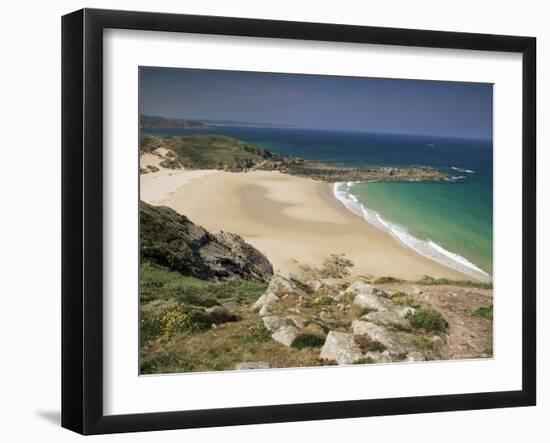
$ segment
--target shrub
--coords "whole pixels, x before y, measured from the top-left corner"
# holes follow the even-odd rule
[[[376,362],[370,357],[366,357],[355,361],[353,364],[372,364]]]
[[[413,313],[409,312],[406,317],[415,329],[420,329],[424,330],[428,332],[443,332],[447,330],[448,326],[447,322],[439,312],[432,309],[420,309]]]
[[[354,266],[353,262],[345,257],[345,254],[331,254],[329,258],[324,261],[323,266],[320,270],[321,275],[326,278],[342,278],[349,275],[350,273],[348,268],[350,268]]]
[[[394,277],[388,276],[384,276],[375,280],[374,283],[377,284],[397,283],[404,281],[402,280]]]
[[[493,320],[493,305],[488,306],[490,307],[481,307],[474,311],[473,315],[479,318],[483,318],[491,320]]]
[[[242,340],[246,343],[257,342],[264,342],[270,340],[271,334],[269,330],[262,324],[250,327],[247,334],[243,336]]]
[[[308,333],[304,333],[298,335],[294,340],[291,345],[291,347],[298,349],[308,348],[313,347],[319,347],[323,345],[325,341],[325,337],[315,334]]]
[[[166,312],[161,319],[162,329],[161,337],[166,338],[170,338],[178,333],[199,331],[209,329],[214,321],[213,318],[204,312],[199,310],[190,309],[183,306],[179,306]]]

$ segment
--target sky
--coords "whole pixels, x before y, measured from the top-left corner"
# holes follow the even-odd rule
[[[400,134],[425,135],[488,139],[492,138],[492,114],[493,84],[368,78],[213,70],[160,68],[141,67],[139,93],[140,113],[171,118],[203,120],[226,120],[264,123],[302,128]]]

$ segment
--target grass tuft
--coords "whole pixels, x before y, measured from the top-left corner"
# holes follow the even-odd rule
[[[384,276],[379,278],[374,281],[374,284],[379,284],[398,283],[404,281],[402,280],[394,277],[388,276]]]
[[[488,306],[490,307],[481,307],[474,311],[473,315],[479,318],[485,318],[483,319],[493,320],[493,305]]]
[[[472,287],[480,289],[493,289],[493,284],[485,282],[476,282],[464,280],[455,280],[444,278],[435,278],[426,275],[423,279],[416,281],[417,284],[430,286],[433,285],[452,285],[468,287]]]
[[[292,348],[301,349],[306,348],[317,347],[321,347],[325,342],[325,337],[315,334],[306,333],[302,333],[295,338],[291,345]]]
[[[414,328],[423,330],[427,332],[445,332],[448,327],[448,323],[439,312],[432,309],[420,309],[413,313],[408,313],[406,317]]]

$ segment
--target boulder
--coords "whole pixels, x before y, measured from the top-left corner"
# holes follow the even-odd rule
[[[391,310],[377,310],[379,311],[374,311],[367,314],[360,318],[368,321],[376,323],[380,323],[386,325],[399,325],[403,327],[408,327],[409,325],[408,321],[397,313]]]
[[[316,292],[325,287],[325,285],[322,281],[318,280],[313,280],[309,282],[309,286]]]
[[[413,361],[425,361],[425,357],[424,356],[421,352],[417,351],[411,351],[407,353],[406,361],[412,362]]]
[[[267,289],[267,292],[270,292],[280,297],[290,293],[297,290],[296,286],[291,280],[287,279],[279,274],[275,274],[271,280]]]
[[[372,285],[358,280],[349,286],[347,288],[344,292],[345,293],[371,293],[372,295],[374,287]]]
[[[289,320],[299,329],[300,329],[304,328],[307,322],[308,321],[304,318],[300,316],[296,315],[290,315],[285,318]]]
[[[391,332],[382,327],[372,323],[360,320],[356,320],[352,322],[353,335],[368,335],[373,339],[383,344],[392,356],[406,354],[411,347],[409,343],[397,333]]]
[[[272,292],[268,289],[254,304],[252,307],[255,310],[261,309],[264,306],[270,306],[275,304],[279,302],[279,297],[278,297]]]
[[[340,365],[346,365],[351,364],[363,357],[362,353],[359,347],[355,342],[352,334],[330,331],[321,350],[320,357],[323,360],[335,361]]]
[[[286,346],[290,347],[290,346],[298,334],[298,329],[293,326],[281,326],[273,335],[272,333],[272,338],[276,341]]]
[[[263,362],[240,362],[235,365],[235,370],[246,370],[265,369],[269,369],[270,367],[269,363]]]
[[[392,361],[390,354],[387,350],[383,352],[371,351],[370,351],[365,354],[365,358],[369,358],[373,360],[374,363],[391,363]]]
[[[270,315],[269,308],[268,310],[268,305],[263,304],[259,312],[259,315],[263,317],[264,316]]]
[[[284,320],[277,316],[273,316],[269,315],[271,316],[264,316],[262,320],[263,320],[264,325],[270,332],[274,332],[278,330],[280,327],[285,325],[285,324]]]
[[[358,293],[353,302],[353,303],[361,308],[366,308],[378,310],[386,310],[390,308],[389,302],[381,297],[376,295],[373,293],[368,293]]]

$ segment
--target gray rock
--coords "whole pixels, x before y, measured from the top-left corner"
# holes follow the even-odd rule
[[[262,306],[259,312],[259,315],[263,317],[263,316],[267,316],[270,315],[269,308],[268,310],[268,305],[262,305]]]
[[[412,361],[425,361],[425,357],[424,356],[421,352],[417,351],[409,351],[407,355],[406,360],[411,362]]]
[[[384,299],[383,298],[372,293],[368,293],[359,293],[355,298],[353,303],[358,306],[362,308],[367,308],[379,310],[386,310],[390,308],[389,302]]]
[[[280,301],[278,297],[272,292],[268,289],[254,304],[252,307],[255,310],[261,309],[264,306],[268,306],[273,305],[279,302]]]
[[[410,344],[397,333],[395,333],[388,331],[382,327],[369,322],[358,320],[352,322],[353,335],[369,335],[372,339],[384,344],[391,355],[401,355],[407,353],[411,348]]]
[[[325,285],[322,281],[318,280],[311,280],[313,281],[309,282],[310,287],[316,292],[325,287]]]
[[[265,369],[269,369],[270,367],[269,363],[263,362],[240,362],[235,365],[235,370],[246,370]]]
[[[284,345],[289,347],[292,343],[298,334],[298,329],[293,326],[281,326],[273,335],[272,333],[272,338],[276,341]]]
[[[389,310],[380,310],[371,312],[363,316],[362,319],[377,323],[381,323],[387,325],[394,325],[396,324],[405,327],[409,326],[409,322],[397,313],[393,311]]]
[[[307,322],[308,321],[304,318],[297,315],[290,315],[285,318],[289,320],[299,329],[300,329],[304,328]]]
[[[344,365],[351,364],[363,357],[362,353],[359,347],[354,340],[353,335],[340,332],[330,331],[321,350],[320,358],[324,360],[335,361],[340,365]]]
[[[264,325],[270,332],[274,332],[280,328],[280,327],[285,325],[285,324],[284,320],[277,316],[264,316],[262,320],[263,320]]]
[[[365,354],[365,358],[370,358],[372,359],[374,363],[391,363],[392,361],[391,357],[388,351],[387,350],[381,353],[381,352],[370,351]]]
[[[271,280],[267,289],[267,292],[270,292],[280,297],[296,290],[296,285],[289,280],[279,274],[275,274]]]
[[[344,292],[344,293],[348,293],[352,292],[357,293],[368,293],[372,294],[374,288],[371,284],[365,283],[361,281],[356,281],[347,288]]]

